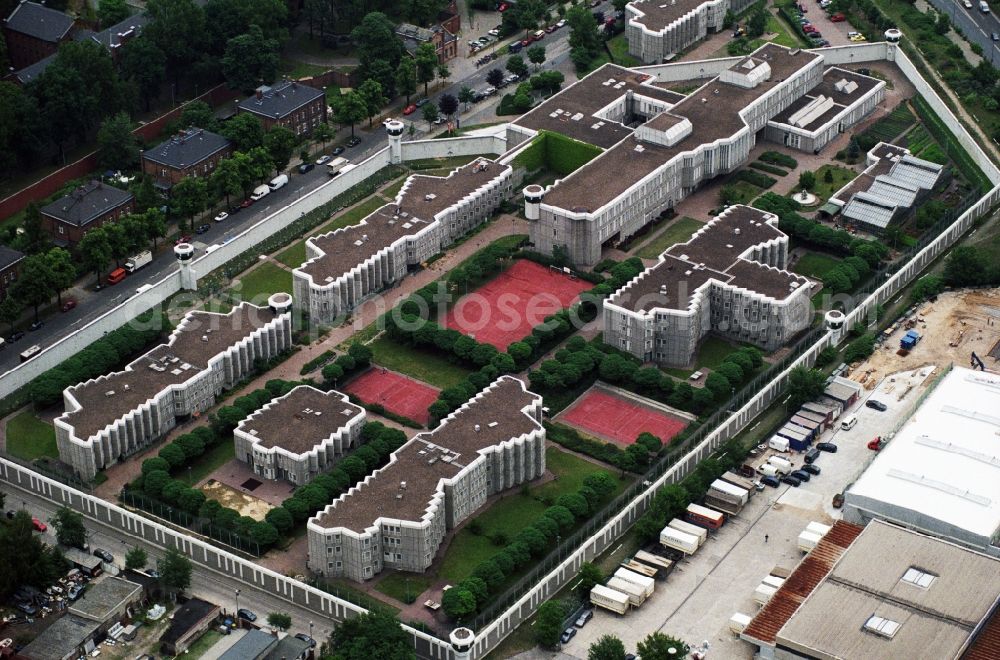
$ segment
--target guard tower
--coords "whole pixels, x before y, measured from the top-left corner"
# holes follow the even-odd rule
[[[394,119],[386,123],[386,129],[389,137],[390,161],[391,164],[398,164],[402,162],[401,144],[403,131],[405,127],[403,122]]]
[[[455,629],[451,632],[449,637],[452,647],[455,652],[455,660],[469,660],[471,657],[471,653],[475,640],[475,634],[470,628],[460,627]]]
[[[834,309],[827,312],[824,317],[827,330],[831,332],[833,336],[833,342],[835,346],[843,338],[844,328],[846,321],[846,316],[839,310]]]
[[[174,248],[174,253],[180,267],[181,283],[182,289],[193,290],[197,290],[197,274],[191,267],[191,261],[193,258],[195,250],[191,244],[187,243],[179,243]]]
[[[544,194],[544,190],[541,185],[533,184],[523,188],[523,194],[525,202],[525,215],[528,220],[538,220],[540,216],[540,207]]]

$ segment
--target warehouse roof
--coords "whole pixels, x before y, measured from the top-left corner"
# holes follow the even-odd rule
[[[31,660],[49,660],[66,657],[72,654],[97,632],[101,626],[100,622],[86,619],[67,613],[46,628],[29,644],[19,652],[19,656]]]
[[[69,606],[69,611],[76,615],[104,623],[121,605],[138,599],[143,591],[142,585],[120,578],[108,576],[91,584],[84,592],[80,598]]]

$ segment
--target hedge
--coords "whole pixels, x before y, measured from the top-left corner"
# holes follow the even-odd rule
[[[750,168],[779,176],[786,176],[788,172],[778,167],[761,162],[756,161],[749,164]]]
[[[769,164],[782,166],[791,169],[796,168],[798,164],[796,159],[786,154],[775,151],[765,151],[759,158],[759,160]],[[799,21],[795,20],[792,24],[797,25]]]
[[[333,350],[328,350],[304,364],[300,371],[300,375],[304,375],[323,365],[334,357],[335,354]]]
[[[748,169],[738,171],[734,178],[740,181],[744,181],[763,189],[769,188],[776,183],[776,179],[756,171]]]

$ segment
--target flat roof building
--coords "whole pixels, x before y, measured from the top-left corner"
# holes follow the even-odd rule
[[[813,294],[813,282],[786,270],[789,238],[777,228],[778,217],[748,206],[738,205],[730,207],[695,233],[687,242],[676,244],[661,254],[659,261],[607,298],[603,306],[605,342],[646,361],[675,366],[687,365],[693,360],[699,341],[710,332],[758,345],[769,351],[775,349],[809,325],[812,318],[810,299]]]
[[[391,455],[390,462],[358,483],[308,522],[310,569],[325,576],[341,576],[358,581],[370,579],[384,569],[422,572],[430,565],[446,534],[482,506],[491,495],[542,476],[545,468],[545,430],[541,423],[542,397],[527,390],[521,380],[504,375],[444,419],[436,429],[415,436]]]
[[[1000,375],[955,366],[938,383],[919,407],[845,494],[844,519],[862,523],[872,519],[882,519],[997,555],[1000,551],[1000,418],[991,413],[1000,393]]]
[[[169,627],[160,638],[161,649],[164,654],[175,656],[183,654],[194,640],[204,631],[208,629],[219,614],[221,609],[218,605],[196,598],[191,598],[173,612]]]
[[[655,64],[671,59],[686,48],[703,39],[709,34],[722,30],[728,13],[739,13],[752,4],[754,0],[636,0],[626,5],[626,18],[625,31],[630,54],[648,64]]]
[[[240,423],[234,431],[236,458],[248,464],[255,473],[269,479],[283,479],[298,485],[306,483],[319,474],[332,469],[346,452],[357,446],[365,420],[365,409],[350,402],[347,395],[336,391],[323,392],[311,386],[300,385],[281,397],[276,398]]]
[[[759,658],[791,659],[796,658],[963,658],[980,644],[992,641],[991,623],[997,616],[997,606],[1000,595],[1000,560],[941,540],[875,520],[863,529],[838,521],[801,563],[740,636],[759,647]]]
[[[255,359],[268,360],[292,346],[291,313],[282,306],[259,307],[243,302],[227,314],[200,311],[187,313],[171,334],[168,340],[127,365],[124,370],[105,375],[68,388],[64,392],[65,412],[54,421],[60,458],[85,479],[93,478],[99,470],[143,449],[160,438],[178,423],[209,408],[223,389],[231,387],[253,371]],[[287,299],[287,294],[275,294],[273,302],[280,296]]]
[[[480,158],[457,168],[447,176],[413,175],[408,178],[392,203],[377,209],[358,224],[309,238],[306,242],[307,261],[292,272],[296,307],[307,312],[312,321],[329,325],[349,313],[367,298],[387,288],[402,279],[411,267],[416,267],[489,218],[493,212],[511,193],[511,167]]]

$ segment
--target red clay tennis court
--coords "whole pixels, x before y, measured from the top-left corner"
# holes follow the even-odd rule
[[[591,284],[528,260],[518,260],[511,267],[483,286],[460,299],[449,312],[445,326],[473,336],[478,342],[491,344],[504,352],[510,344],[521,339],[548,316],[571,305],[582,292],[592,288]]]
[[[354,395],[367,404],[380,404],[389,412],[404,416],[424,425],[428,425],[429,419],[428,407],[437,399],[439,391],[435,388],[392,371],[374,367],[353,380],[342,389],[347,393]]]
[[[625,446],[632,444],[641,433],[648,432],[658,437],[666,444],[686,427],[688,421],[637,403],[616,395],[604,389],[592,388],[582,396],[568,409],[559,416],[559,421],[573,425],[591,435]]]

